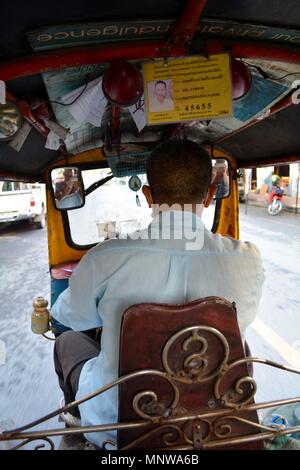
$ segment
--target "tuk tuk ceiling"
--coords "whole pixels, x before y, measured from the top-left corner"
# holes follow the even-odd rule
[[[101,127],[96,128],[87,123],[76,124],[67,108],[51,102],[60,101],[63,95],[102,75],[108,67],[108,60],[92,62],[93,52],[100,45],[108,50],[115,45],[113,54],[118,55],[120,41],[125,47],[123,58],[134,60],[136,56],[135,64],[140,67],[143,57],[143,41],[149,57],[152,41],[164,41],[169,37],[187,2],[177,1],[125,2],[111,0],[110,2],[86,2],[80,5],[70,1],[45,3],[33,1],[29,5],[19,1],[15,2],[13,8],[7,3],[1,8],[0,27],[0,76],[10,70],[25,70],[27,62],[36,72],[17,73],[6,80],[7,89],[14,99],[32,102],[33,97],[47,101],[58,124],[71,130],[64,150],[72,154],[81,150],[77,142],[91,143],[90,148],[99,147],[105,136],[105,128],[111,116],[109,106],[104,114]],[[198,142],[215,146],[233,155],[242,166],[254,161],[258,164],[263,161],[300,155],[300,137],[297,124],[300,117],[300,107],[291,104],[292,83],[300,77],[300,6],[297,0],[276,1],[272,0],[223,0],[208,0],[205,5],[187,54],[203,53],[207,42],[219,41],[218,49],[231,51],[235,57],[244,57],[252,76],[250,93],[234,104],[234,117],[230,120],[224,119],[191,123],[180,129],[181,134]],[[46,125],[32,129],[18,152],[7,143],[0,142],[0,171],[40,176],[49,163],[60,157],[62,148],[54,150],[45,147],[45,138],[49,131]],[[143,129],[139,135],[129,110],[122,109],[119,117],[121,134],[125,144],[141,145],[141,154],[145,154],[159,141],[169,135],[174,135],[174,126],[159,126]],[[81,65],[71,66],[71,58],[78,59],[77,46],[84,46],[85,50],[81,52]],[[51,64],[50,68],[39,66],[41,62]],[[257,61],[255,54],[256,46],[259,50]],[[177,56],[184,50],[177,47]],[[267,110],[271,116],[263,115]],[[87,62],[82,61],[82,57],[86,57]]]
[[[79,22],[84,23],[90,21],[104,21],[108,23],[112,20],[153,19],[178,19],[182,13],[183,7],[185,2],[181,0],[152,0],[148,2],[116,0],[105,1],[101,0],[96,1],[75,2],[71,0],[44,2],[33,0],[27,2],[16,0],[13,5],[5,1],[1,7],[0,50],[1,59],[15,57],[29,53],[31,48],[26,36],[26,32],[35,28]],[[299,0],[208,0],[201,16],[204,19],[216,19],[249,23],[281,27],[283,29],[296,29],[300,27]],[[219,28],[215,34],[220,34]]]

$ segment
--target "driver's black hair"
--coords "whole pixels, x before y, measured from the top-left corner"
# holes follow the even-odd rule
[[[202,203],[206,196],[211,181],[212,171],[212,165],[211,158],[205,148],[195,142],[188,140],[169,140],[159,145],[152,153],[147,161],[146,169],[148,181],[154,201],[154,203],[161,204],[165,203],[169,205],[176,204],[187,204]]]

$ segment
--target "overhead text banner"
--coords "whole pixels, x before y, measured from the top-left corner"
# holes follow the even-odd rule
[[[163,60],[144,64],[143,68],[145,91],[145,98],[147,118],[147,124],[152,125],[197,120],[205,120],[232,116],[232,91],[230,61],[230,56],[226,53],[210,55],[209,59],[201,56],[193,56],[177,59],[168,59],[167,63]]]

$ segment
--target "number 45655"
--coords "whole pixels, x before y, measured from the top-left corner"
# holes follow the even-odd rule
[[[196,111],[205,110],[210,110],[212,106],[213,105],[209,102],[210,103],[194,104],[188,105],[185,107],[185,111],[193,111],[198,110]]]

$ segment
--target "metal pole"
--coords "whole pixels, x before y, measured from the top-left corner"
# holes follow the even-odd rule
[[[295,209],[297,215],[298,212],[298,203],[299,191],[300,175],[300,165],[298,162],[298,175],[297,180],[296,197],[296,207]]]
[[[246,193],[245,202],[245,215],[247,215],[248,211],[248,198],[249,190],[251,190],[252,173],[252,169],[250,169],[249,174],[246,173],[246,180],[245,189]]]

